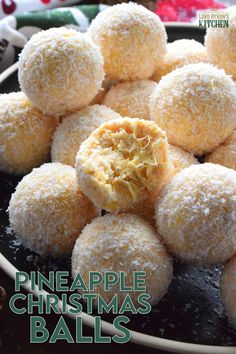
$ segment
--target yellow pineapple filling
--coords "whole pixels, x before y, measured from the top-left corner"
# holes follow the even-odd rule
[[[161,135],[158,129],[155,133],[150,129],[131,129],[131,127],[121,127],[113,126],[108,129],[103,129],[98,136],[94,137],[90,152],[87,157],[87,166],[90,171],[90,175],[102,186],[109,191],[116,192],[129,198],[134,202],[137,200],[137,196],[142,192],[151,190],[157,178],[156,176],[158,166],[162,167],[166,163],[167,157],[165,137]]]

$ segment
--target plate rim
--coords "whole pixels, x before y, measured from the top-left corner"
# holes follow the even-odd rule
[[[177,341],[153,336],[136,331],[130,330],[131,336],[130,342],[147,347],[171,352],[173,353],[188,354],[236,354],[236,346],[216,346],[190,343],[186,342]],[[0,251],[0,268],[11,278],[15,280],[16,276],[16,272],[20,272]],[[82,311],[79,315],[68,313],[65,315],[74,320],[78,317],[82,317],[84,324],[91,328],[95,327],[94,326],[94,317]],[[10,76],[17,71],[18,67],[18,62],[16,62],[0,74],[0,85]],[[112,324],[106,321],[102,320],[101,323],[103,331],[108,334],[113,335],[120,333],[114,328]],[[37,298],[40,293],[46,295],[49,293],[45,291],[38,291],[37,286],[35,291],[31,291],[31,282],[30,282],[23,286],[26,291],[34,294]],[[60,300],[59,304],[59,308],[62,308],[62,304]],[[68,304],[68,309],[73,307]],[[172,26],[176,24],[174,23],[170,25]],[[175,27],[179,27],[178,23]],[[43,298],[45,302],[45,295]],[[196,27],[197,26],[190,26],[196,28]]]

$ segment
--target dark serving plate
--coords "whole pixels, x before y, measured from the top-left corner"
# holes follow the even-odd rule
[[[138,315],[132,316],[129,327],[132,331],[132,341],[151,347],[181,353],[218,353],[223,354],[236,353],[236,333],[228,322],[220,296],[219,283],[222,267],[218,266],[211,268],[199,268],[175,262],[174,267],[174,280],[167,294],[158,306],[154,308],[150,314],[144,316]],[[14,278],[16,269],[27,271],[39,270],[45,274],[52,270],[70,270],[70,258],[56,260],[49,258],[43,258],[23,247],[15,237],[9,226],[7,210],[10,197],[21,177],[17,177],[0,174],[0,265],[8,274]],[[193,38],[203,43],[204,32],[195,26],[172,24],[166,24],[169,41],[184,38]],[[17,78],[17,65],[16,64],[0,76],[0,92],[5,93],[19,90]],[[105,315],[103,319],[103,328],[105,332],[113,333],[111,324],[112,316]],[[83,313],[85,324],[93,326],[92,316]]]

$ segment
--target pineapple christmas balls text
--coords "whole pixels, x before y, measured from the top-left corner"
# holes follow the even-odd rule
[[[124,314],[140,314],[144,315],[151,312],[151,306],[149,302],[150,296],[146,291],[145,279],[147,274],[143,271],[137,271],[133,272],[133,279],[128,281],[126,273],[122,271],[118,272],[110,271],[101,272],[95,271],[90,271],[85,281],[79,272],[71,284],[69,272],[65,271],[51,272],[46,276],[39,272],[32,272],[28,273],[21,271],[16,273],[15,288],[16,293],[10,298],[9,303],[10,309],[16,314],[20,315],[26,313],[30,314],[30,343],[42,343],[44,342],[55,343],[62,340],[70,343],[111,343],[112,341],[118,343],[125,343],[129,341],[131,337],[131,333],[126,326],[131,320]],[[83,333],[83,316],[79,316],[83,310],[88,314],[92,314],[95,308],[97,315],[92,318],[94,325],[94,336],[85,336]],[[114,336],[107,336],[102,334],[102,323],[101,316],[104,312],[106,314],[110,313],[118,315],[113,319]],[[46,320],[40,314],[62,314],[51,334],[47,328]],[[100,293],[96,293],[96,289],[101,289],[101,285],[105,292],[110,291],[114,286],[117,292],[109,302],[105,301]],[[75,326],[75,332],[71,333],[63,315],[68,314],[76,317]],[[33,292],[26,295],[20,292],[23,286]],[[38,294],[37,299],[33,294],[36,290]],[[136,298],[130,296],[131,293],[135,293]],[[49,293],[45,291],[45,286],[51,292]],[[122,301],[118,298],[121,297]]]

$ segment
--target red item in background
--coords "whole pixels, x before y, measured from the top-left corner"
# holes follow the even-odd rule
[[[5,14],[9,15],[15,11],[16,7],[16,3],[12,0],[8,1],[4,0],[2,0],[1,3],[2,8]]]
[[[212,9],[222,9],[226,7],[225,4],[219,2],[214,0],[158,0],[156,4],[156,8],[155,12],[159,15],[162,21],[172,21],[177,22],[175,21],[188,22],[195,20],[197,11],[201,10]]]

